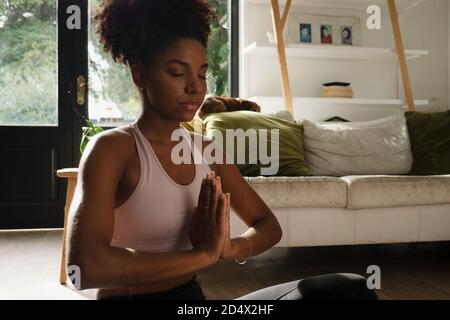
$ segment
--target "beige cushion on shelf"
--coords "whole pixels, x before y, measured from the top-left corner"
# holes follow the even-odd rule
[[[307,120],[303,120],[304,132],[305,159],[310,168],[312,174],[318,176],[344,176],[348,175],[405,174],[409,173],[413,161],[406,121],[403,116],[393,116],[373,121],[338,123],[314,123]]]
[[[359,209],[389,207],[395,207],[425,205],[446,204],[450,203],[450,175],[440,175],[438,176],[348,176],[340,178],[348,183],[347,205],[347,209]]]
[[[263,177],[260,176],[256,177],[243,177],[259,195],[270,208],[345,208],[347,200],[346,198],[347,186],[346,182],[338,178],[330,177]]]

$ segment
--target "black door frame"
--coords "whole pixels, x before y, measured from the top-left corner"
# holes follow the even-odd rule
[[[81,10],[82,29],[78,30],[69,30],[66,25],[68,16],[67,8],[74,3],[69,0],[57,0],[57,44],[58,72],[57,76],[58,86],[58,126],[0,126],[0,136],[9,138],[0,140],[0,172],[1,177],[0,190],[0,229],[18,229],[59,228],[63,226],[65,198],[65,194],[67,182],[57,177],[55,172],[59,169],[77,166],[79,159],[79,142],[81,138],[81,129],[79,117],[73,111],[75,92],[75,86],[77,74],[87,74],[87,54],[87,49],[83,51],[83,42],[87,35],[87,18],[86,14],[87,0],[78,0],[76,4]],[[78,112],[85,114],[86,105],[78,108]]]
[[[61,228],[63,224],[67,181],[56,176],[56,171],[63,168],[78,167],[81,156],[79,148],[82,134],[82,127],[86,125],[83,117],[88,118],[88,56],[89,0],[57,0],[58,80],[58,127],[32,126],[0,126],[0,136],[10,138],[0,141],[0,151],[12,156],[0,158],[0,175],[12,173],[0,183],[0,229],[16,229]],[[239,96],[238,88],[239,10],[238,0],[229,0],[230,42],[229,79],[231,87],[231,95],[235,97]],[[81,28],[69,30],[66,24],[68,17],[67,8],[72,5],[76,5],[80,10]],[[84,105],[77,105],[76,88],[77,79],[80,75],[84,77],[86,82],[86,91]],[[43,176],[27,181],[27,171],[34,172],[44,172]],[[18,195],[22,189],[31,190],[32,197]],[[33,156],[34,149],[41,154],[41,158]],[[17,155],[22,155],[21,161],[15,161]],[[33,192],[41,197],[33,196]],[[39,191],[39,188],[48,190]]]

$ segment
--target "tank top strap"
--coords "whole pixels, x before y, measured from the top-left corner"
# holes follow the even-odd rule
[[[152,163],[152,156],[146,147],[146,143],[145,138],[137,127],[137,122],[130,123],[131,130],[133,133],[136,146],[139,157],[140,167],[140,174],[139,185],[143,184],[145,185],[149,182],[151,178],[150,176],[151,172],[150,163]]]

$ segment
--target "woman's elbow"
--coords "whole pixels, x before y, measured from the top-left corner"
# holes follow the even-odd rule
[[[283,234],[282,228],[281,227],[279,223],[277,221],[277,225],[275,233],[275,237],[276,241],[275,244],[277,244],[281,241]]]
[[[100,288],[102,283],[105,282],[106,269],[101,266],[96,258],[91,259],[90,257],[84,256],[79,257],[72,257],[68,259],[67,270],[67,275],[74,287],[78,290],[83,290],[96,288]]]
[[[278,220],[274,214],[272,214],[272,224],[273,228],[272,233],[274,244],[272,245],[274,245],[278,244],[281,240],[283,235],[283,232]]]

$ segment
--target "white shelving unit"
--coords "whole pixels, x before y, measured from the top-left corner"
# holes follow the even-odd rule
[[[360,47],[351,47],[332,45],[320,45],[290,44],[286,44],[286,56],[292,58],[304,58],[327,59],[371,60],[388,59],[392,59],[397,60],[397,54],[394,49],[384,48]],[[277,55],[277,50],[275,44],[260,44],[255,41],[249,45],[244,50],[244,55],[261,55],[270,56],[276,59]],[[429,50],[405,50],[406,59],[409,60],[425,56],[429,54]]]
[[[387,10],[385,0],[294,0],[293,6],[294,5],[306,7],[310,7],[333,8],[339,8],[353,10],[365,10],[368,6],[372,5],[376,5],[380,6],[382,10]],[[396,0],[397,9],[399,14],[405,13],[410,9],[414,7],[430,0]],[[251,4],[263,4],[270,5],[270,0],[244,0]],[[279,0],[280,6],[285,6],[287,0]]]
[[[295,104],[300,105],[337,105],[378,106],[384,106],[396,108],[405,107],[405,105],[403,101],[399,99],[369,99],[357,98],[353,99],[343,98],[326,98],[304,97],[297,97],[293,99]],[[282,97],[258,96],[255,96],[248,98],[253,101],[264,103],[271,106],[282,106],[284,102]],[[416,106],[424,106],[429,104],[428,100],[415,100]]]
[[[294,113],[296,119],[307,119],[311,121],[322,121],[333,116],[339,116],[352,121],[364,121],[381,118],[390,115],[398,115],[406,111],[407,107],[403,101],[398,99],[356,99],[334,98],[305,98],[293,97]],[[256,96],[248,98],[264,107],[262,112],[270,114],[276,112],[285,110],[283,97],[261,96]],[[415,100],[415,106],[420,107],[428,105],[428,100]]]
[[[349,120],[369,120],[374,118],[396,114],[405,110],[406,102],[400,100],[400,74],[398,64],[398,56],[395,47],[369,46],[362,40],[362,46],[350,46],[286,43],[285,49],[292,90],[293,113],[296,118],[308,118],[315,121],[334,116],[347,115]],[[272,28],[270,0],[243,0],[240,4],[240,39],[240,96],[254,101],[261,105],[263,112],[272,112],[282,110],[285,105],[281,90],[279,64],[277,46],[264,41],[266,32]],[[354,16],[357,11],[360,17],[365,17],[368,5],[378,4],[383,10],[387,10],[386,0],[292,0],[291,11],[309,14],[325,15],[336,10],[338,17],[348,10],[348,16]],[[332,98],[318,98],[322,82],[341,81],[352,83],[355,95],[354,99]],[[402,14],[411,8],[429,0],[396,0],[398,13]],[[411,61],[429,55],[429,51],[421,49],[405,49],[406,60]],[[387,22],[384,26],[385,37],[378,36],[377,41],[393,36],[390,26]],[[429,101],[416,99],[414,102],[416,106],[427,106]],[[281,15],[287,0],[280,0]],[[361,28],[365,28],[365,21],[361,19]],[[355,86],[361,89],[363,85],[365,90],[355,90]],[[384,90],[381,86],[388,86],[389,90]],[[366,116],[360,115],[366,111]],[[389,20],[385,14],[384,19]],[[364,75],[366,69],[368,74]]]

